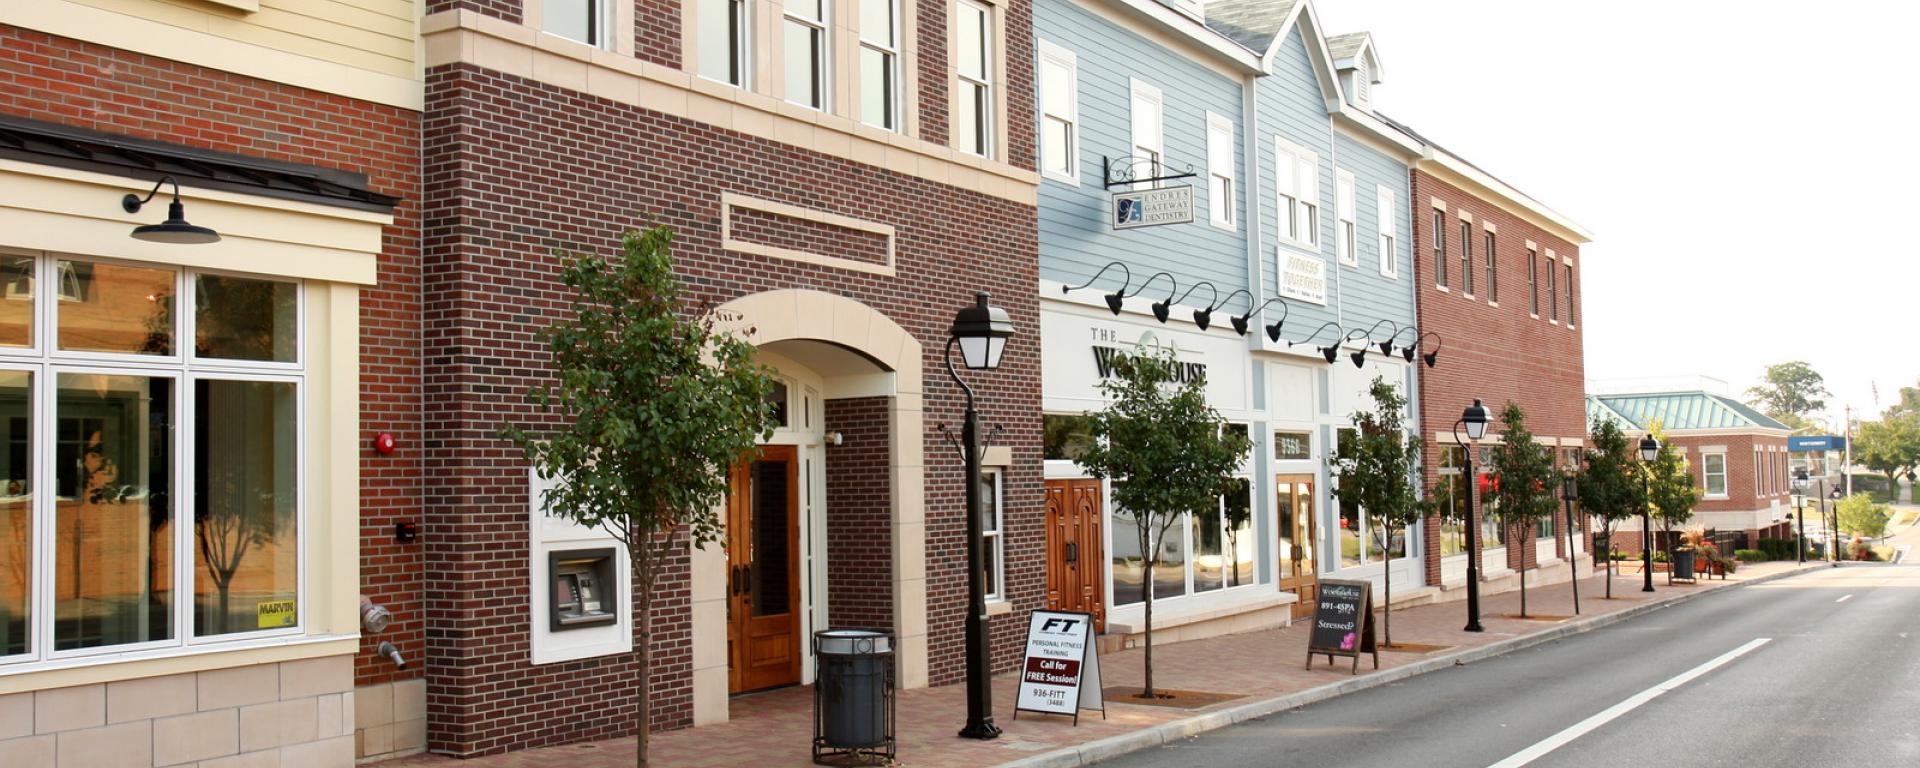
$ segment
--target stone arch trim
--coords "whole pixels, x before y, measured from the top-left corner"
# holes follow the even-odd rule
[[[818,290],[784,289],[746,295],[724,303],[717,309],[730,315],[729,323],[752,330],[746,339],[757,346],[791,340],[828,342],[862,354],[894,376],[890,423],[890,474],[892,494],[893,615],[899,679],[902,688],[925,687],[928,680],[926,585],[923,370],[925,356],[921,342],[886,314],[852,298]],[[723,642],[702,642],[725,637],[725,557],[695,549],[693,578],[695,724],[727,721],[727,663]]]

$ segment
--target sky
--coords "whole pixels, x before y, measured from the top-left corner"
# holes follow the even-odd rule
[[[1581,249],[1582,310],[1587,379],[1723,380],[1736,396],[1758,381],[1767,364],[1803,359],[1826,378],[1832,424],[1845,404],[1872,419],[1875,383],[1883,409],[1920,376],[1920,255],[1909,226],[1920,217],[1920,86],[1919,4],[1842,0],[1808,3],[1689,0],[1629,4],[1541,0],[1315,0],[1327,34],[1371,31],[1385,72],[1372,97],[1378,108],[1584,226],[1596,239]]]

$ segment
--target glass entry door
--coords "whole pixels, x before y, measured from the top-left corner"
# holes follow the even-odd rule
[[[737,693],[794,684],[800,681],[801,663],[798,562],[799,512],[797,449],[793,446],[762,446],[759,458],[736,466],[731,475],[726,539],[729,563],[728,603],[730,692]]]
[[[1316,528],[1314,504],[1314,477],[1310,475],[1276,475],[1276,495],[1275,512],[1277,524],[1277,553],[1280,569],[1279,590],[1296,594],[1300,599],[1292,608],[1293,618],[1300,619],[1311,615],[1317,594]]]

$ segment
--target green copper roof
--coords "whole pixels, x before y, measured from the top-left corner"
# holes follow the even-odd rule
[[[1702,391],[1588,396],[1588,421],[1595,422],[1601,419],[1613,419],[1627,428],[1644,430],[1656,418],[1669,430],[1757,428],[1775,430],[1790,430],[1787,426],[1734,399]]]

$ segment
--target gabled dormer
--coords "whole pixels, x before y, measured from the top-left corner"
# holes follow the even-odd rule
[[[1205,6],[1206,0],[1160,0],[1163,4],[1176,10],[1196,20],[1205,20]]]
[[[1362,110],[1373,110],[1371,99],[1373,87],[1382,82],[1382,68],[1369,33],[1361,32],[1334,36],[1328,39],[1328,48],[1337,70],[1342,91],[1348,103]]]

